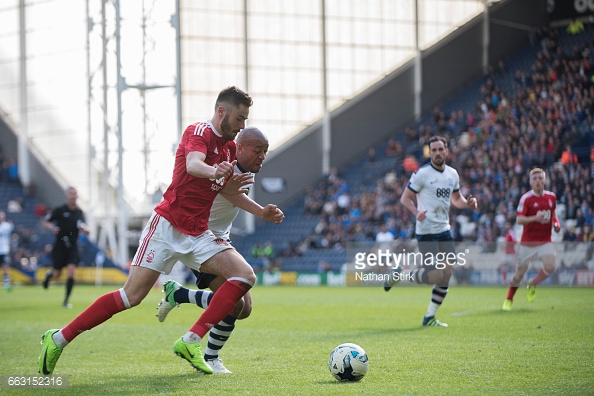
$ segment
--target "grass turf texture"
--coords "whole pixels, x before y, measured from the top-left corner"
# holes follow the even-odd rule
[[[450,328],[425,328],[420,325],[430,297],[430,287],[396,287],[386,294],[382,288],[280,287],[253,288],[254,311],[249,319],[237,322],[236,330],[221,354],[232,375],[198,375],[188,363],[171,353],[174,341],[188,330],[202,310],[189,304],[173,310],[164,324],[155,318],[157,302],[163,297],[159,289],[152,290],[140,306],[116,315],[107,323],[81,335],[65,348],[53,374],[69,376],[67,389],[17,389],[1,384],[0,394],[103,395],[210,394],[249,395],[432,394],[470,395],[497,394],[592,394],[594,383],[594,288],[539,288],[534,304],[527,303],[524,289],[518,290],[512,312],[500,311],[506,292],[505,288],[452,287],[437,317]],[[38,287],[16,287],[11,293],[0,293],[0,375],[36,375],[40,335],[46,330],[63,326],[99,296],[115,287],[76,286],[71,299],[74,310],[61,308],[64,286],[52,285],[48,291]],[[370,360],[369,371],[359,383],[340,383],[332,378],[326,364],[333,347],[345,342],[353,342],[365,348]]]

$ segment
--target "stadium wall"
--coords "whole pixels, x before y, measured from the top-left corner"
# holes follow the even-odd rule
[[[414,63],[412,60],[331,113],[332,137],[332,147],[330,157],[330,166],[340,168],[347,166],[353,159],[363,157],[370,147],[376,146],[412,123],[414,119]],[[483,17],[479,16],[444,39],[431,48],[423,52],[423,80],[422,107],[424,113],[442,103],[482,75],[482,41]],[[300,196],[306,186],[315,182],[322,176],[322,121],[314,124],[269,155],[263,168],[258,175],[259,181],[266,177],[285,179],[285,189],[279,192],[268,192],[262,188],[262,183],[255,183],[255,197],[260,202],[272,202],[282,205],[287,205]],[[545,0],[523,0],[519,1],[504,1],[490,8],[490,38],[489,55],[492,63],[513,53],[529,43],[534,38],[533,31],[548,22]]]

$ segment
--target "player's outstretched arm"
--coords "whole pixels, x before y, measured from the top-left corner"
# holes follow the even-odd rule
[[[284,214],[276,205],[272,204],[267,204],[263,209],[262,216],[261,214],[260,218],[266,221],[273,222],[276,224],[280,224],[284,219]]]
[[[268,204],[264,208],[245,194],[229,195],[222,195],[230,202],[236,206],[264,220],[278,224],[284,220],[284,213],[273,204]]]

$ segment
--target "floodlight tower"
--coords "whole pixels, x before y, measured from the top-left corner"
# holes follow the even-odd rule
[[[154,203],[151,197],[162,187],[157,176],[162,165],[158,160],[158,153],[163,151],[163,135],[170,135],[170,141],[177,141],[181,132],[181,116],[179,24],[179,0],[162,1],[154,0],[143,0],[139,2],[121,2],[117,0],[87,0],[86,5],[88,26],[87,33],[88,116],[88,178],[91,206],[89,216],[98,219],[95,230],[99,246],[113,253],[115,261],[123,267],[128,263],[128,220],[148,217]],[[174,145],[166,145],[168,157],[174,158],[169,150]]]

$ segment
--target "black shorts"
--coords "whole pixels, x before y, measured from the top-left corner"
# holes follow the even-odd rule
[[[445,257],[451,257],[456,254],[455,243],[449,230],[438,234],[433,234],[417,235],[418,247],[419,252],[422,253],[424,262],[427,256],[430,255],[439,260],[437,261],[444,261]],[[427,272],[436,269],[443,269],[442,265],[437,266],[429,265],[425,267]]]
[[[78,266],[80,259],[80,255],[77,244],[67,248],[60,244],[54,244],[52,255],[53,263],[52,267],[59,270],[65,267],[69,264],[73,264]]]
[[[11,263],[10,262],[10,256],[7,254],[0,254],[0,265],[7,264]]]
[[[217,277],[216,275],[200,272],[192,269],[192,271],[196,277],[196,286],[200,289],[204,289],[209,288],[210,283]]]

